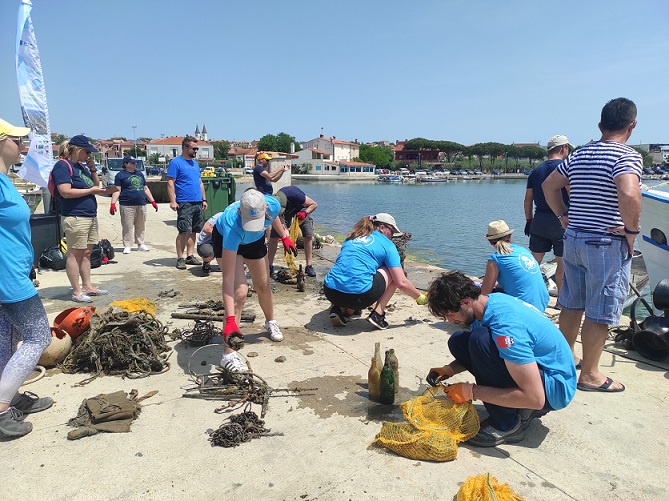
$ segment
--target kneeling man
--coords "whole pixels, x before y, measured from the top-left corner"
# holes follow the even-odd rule
[[[467,442],[475,446],[488,447],[521,441],[531,420],[548,412],[566,407],[576,392],[576,370],[570,348],[561,332],[546,316],[531,305],[508,295],[499,293],[484,295],[472,280],[458,270],[443,274],[431,284],[428,295],[428,306],[431,313],[452,323],[470,326],[471,331],[456,331],[448,341],[449,350],[456,360],[445,366],[431,369],[427,379],[433,385],[466,370],[475,376],[476,384],[457,383],[446,386],[445,391],[456,404],[475,399],[481,400],[489,414],[489,418],[482,422],[480,432]]]

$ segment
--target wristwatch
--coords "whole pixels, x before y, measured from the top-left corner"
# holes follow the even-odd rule
[[[640,232],[640,230],[631,230],[626,227],[624,227],[624,230],[625,234],[632,235],[638,235]]]

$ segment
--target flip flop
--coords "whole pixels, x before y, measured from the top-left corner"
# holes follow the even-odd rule
[[[575,364],[575,368],[578,370],[580,370],[582,367],[582,360],[581,358],[577,364]]]
[[[604,383],[599,386],[594,386],[588,385],[581,383],[577,383],[577,388],[582,391],[608,392],[621,392],[625,390],[625,386],[621,383],[621,388],[617,389],[611,389],[611,386],[614,382],[611,378],[607,377]]]
[[[85,291],[84,293],[90,296],[96,296],[107,295],[108,293],[108,291],[103,289],[95,289],[97,290],[89,291]]]

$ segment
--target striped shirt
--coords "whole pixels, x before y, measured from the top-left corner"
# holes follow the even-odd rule
[[[622,226],[623,222],[619,209],[617,188],[614,180],[617,176],[625,174],[636,174],[641,180],[642,168],[642,156],[632,148],[624,144],[610,141],[596,141],[587,144],[570,155],[555,169],[562,175],[568,178],[570,187],[569,228],[602,231],[610,227]]]

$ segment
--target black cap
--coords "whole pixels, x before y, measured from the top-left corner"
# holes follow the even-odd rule
[[[123,158],[122,164],[131,163],[136,164],[137,162],[135,159],[127,155]]]

